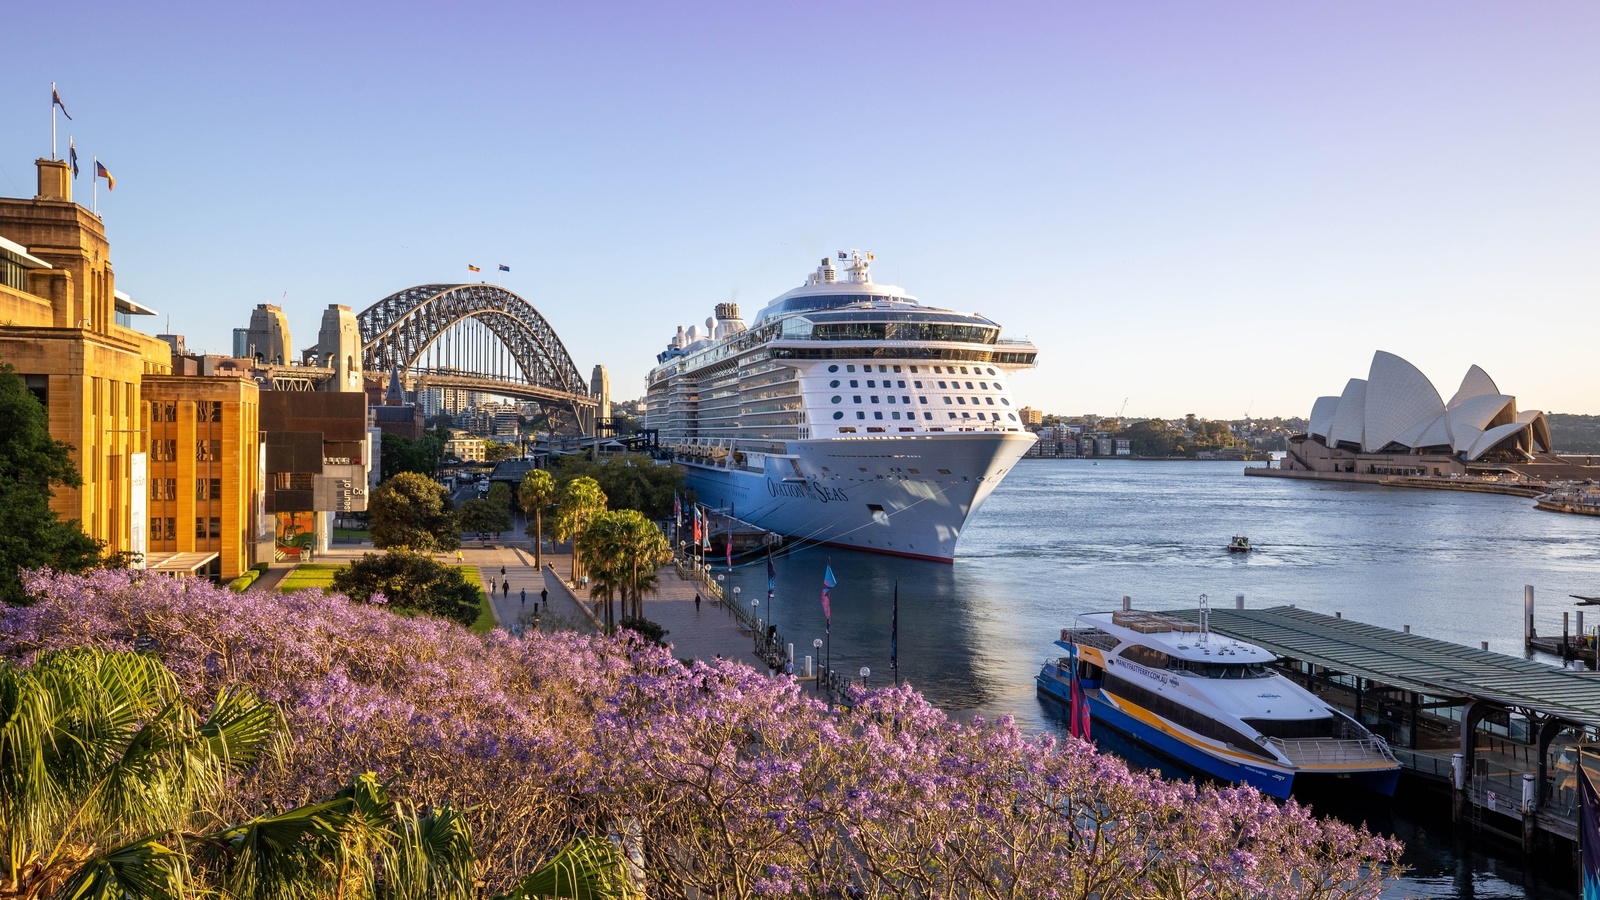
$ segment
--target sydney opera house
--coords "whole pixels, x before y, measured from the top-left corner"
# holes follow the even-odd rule
[[[1518,411],[1515,397],[1502,393],[1487,373],[1474,364],[1448,402],[1417,368],[1394,353],[1376,352],[1366,378],[1350,378],[1340,395],[1319,397],[1313,406],[1306,434],[1292,439],[1282,469],[1326,473],[1449,476],[1509,469],[1543,460],[1554,461],[1548,423],[1542,411]]]

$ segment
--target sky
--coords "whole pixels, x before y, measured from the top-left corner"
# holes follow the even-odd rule
[[[554,327],[582,373],[604,363],[617,400],[642,396],[647,372],[677,326],[703,322],[717,302],[737,301],[747,319],[841,248],[875,252],[874,279],[904,287],[928,305],[983,314],[1039,348],[1039,365],[1011,379],[1017,401],[1053,413],[1177,417],[1303,416],[1386,349],[1415,363],[1448,399],[1471,364],[1481,365],[1525,409],[1600,414],[1600,3],[1562,3],[950,3],[116,3],[96,1],[9,9],[0,88],[0,196],[33,196],[35,158],[50,155],[49,84],[55,82],[73,121],[57,118],[60,156],[72,135],[83,161],[97,155],[118,181],[98,194],[119,288],[162,315],[140,329],[185,334],[190,348],[225,353],[257,303],[282,303],[297,347],[310,347],[327,303],[363,308],[414,284],[477,280],[508,264],[502,285],[528,300]],[[74,199],[91,202],[87,170]]]

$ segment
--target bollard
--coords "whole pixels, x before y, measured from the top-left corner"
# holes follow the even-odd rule
[[[813,670],[813,657],[807,654],[804,658],[804,676],[808,678],[814,677],[815,674]]]
[[[1523,773],[1522,780],[1522,847],[1525,851],[1533,848],[1536,837],[1536,779],[1533,774]]]
[[[1534,621],[1534,585],[1524,585],[1524,608],[1525,642],[1530,641],[1537,636]]]
[[[1407,634],[1411,633],[1411,627],[1408,623],[1403,626],[1403,632]]]
[[[1467,774],[1464,754],[1456,753],[1452,756],[1452,815],[1453,821],[1460,821],[1464,808]]]
[[[1489,642],[1485,640],[1480,642],[1481,649],[1485,651],[1489,650]]]
[[[792,664],[795,659],[795,655],[794,644],[791,642],[786,644],[786,657],[788,662]]]
[[[1245,595],[1241,593],[1236,595],[1236,604],[1235,608],[1242,611],[1245,607]]]
[[[1131,610],[1131,596],[1125,594],[1122,598],[1122,610],[1127,611]]]

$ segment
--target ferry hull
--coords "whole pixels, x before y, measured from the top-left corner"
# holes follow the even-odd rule
[[[1090,705],[1090,714],[1094,724],[1107,726],[1186,768],[1220,780],[1248,785],[1267,795],[1282,799],[1288,798],[1296,774],[1291,770],[1238,763],[1218,758],[1195,747],[1130,715],[1104,700],[1098,689],[1083,693]],[[1058,680],[1041,675],[1037,680],[1039,691],[1060,702],[1070,704],[1070,688]]]
[[[727,468],[683,460],[687,485],[703,504],[728,511],[736,518],[800,541],[951,563],[962,527],[1036,439],[1032,434],[1011,432],[973,432],[911,437],[836,438],[790,442],[787,455],[767,459],[763,469]]]

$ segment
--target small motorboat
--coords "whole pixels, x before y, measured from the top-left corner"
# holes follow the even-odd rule
[[[1235,535],[1231,539],[1227,547],[1228,552],[1249,552],[1253,549],[1247,536]]]

